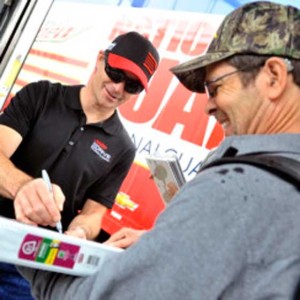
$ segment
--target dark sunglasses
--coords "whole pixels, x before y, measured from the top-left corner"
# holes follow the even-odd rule
[[[144,88],[140,81],[131,79],[132,78],[128,78],[122,70],[109,66],[108,62],[107,61],[107,55],[105,55],[105,71],[110,79],[114,82],[116,83],[125,82],[124,89],[127,92],[131,94],[137,94],[143,91]]]

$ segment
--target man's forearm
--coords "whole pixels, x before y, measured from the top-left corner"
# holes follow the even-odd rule
[[[100,232],[101,228],[101,226],[102,216],[95,214],[90,215],[92,214],[87,215],[83,214],[78,214],[80,215],[76,216],[70,224],[67,231],[69,233],[77,231],[79,235],[80,233],[81,235],[80,230],[82,230],[82,233],[86,236],[80,236],[78,237],[89,239],[87,240],[92,240],[96,238]]]
[[[101,225],[103,217],[107,209],[105,206],[91,199],[87,199],[80,214],[75,217],[70,224],[66,233],[70,235],[91,240],[95,239],[98,235],[101,229]]]
[[[32,179],[33,178],[15,167],[13,163],[0,151],[0,194],[5,197],[10,199],[14,199],[17,193],[21,186]]]

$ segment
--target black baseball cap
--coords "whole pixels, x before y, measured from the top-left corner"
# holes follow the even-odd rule
[[[124,70],[132,73],[137,76],[140,81],[144,87],[147,92],[148,86],[148,82],[154,73],[158,66],[159,62],[159,55],[156,49],[148,39],[142,35],[137,32],[132,31],[127,33],[120,35],[115,39],[112,42],[108,47],[105,52],[107,53],[107,61],[110,67]]]

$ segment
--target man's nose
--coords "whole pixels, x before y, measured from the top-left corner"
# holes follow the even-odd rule
[[[208,98],[206,103],[205,106],[205,113],[208,115],[213,115],[216,110],[216,106],[214,100],[212,98]]]
[[[113,85],[116,92],[121,93],[123,93],[125,86],[125,81],[122,81],[118,83],[114,83],[114,85]]]

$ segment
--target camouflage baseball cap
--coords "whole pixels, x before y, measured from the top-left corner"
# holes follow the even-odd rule
[[[237,54],[245,54],[272,55],[300,59],[300,12],[297,8],[290,6],[286,6],[265,1],[257,1],[242,6],[226,16],[213,38],[205,54],[171,68],[171,70],[185,87],[194,92],[204,93],[204,89],[205,67],[230,57]]]

